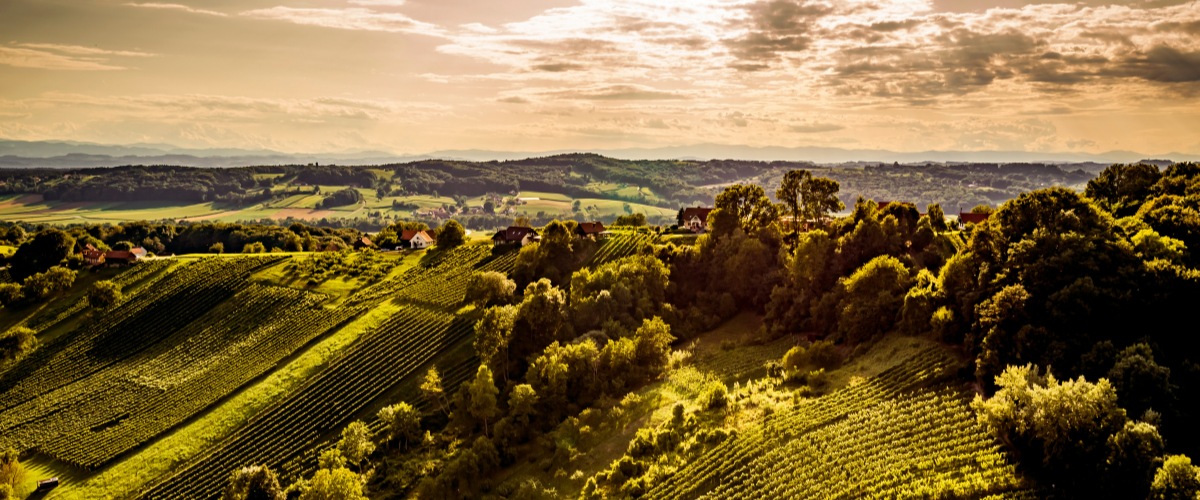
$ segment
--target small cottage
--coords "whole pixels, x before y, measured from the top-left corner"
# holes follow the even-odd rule
[[[535,229],[525,227],[511,226],[506,229],[502,230],[496,232],[492,239],[494,245],[511,244],[518,244],[522,246],[535,241],[540,241],[540,237]]]
[[[682,219],[682,227],[689,229],[696,233],[700,233],[707,230],[707,219],[709,214],[715,208],[693,207],[684,208]]]
[[[422,230],[404,230],[400,236],[401,248],[420,249],[428,248],[436,243],[435,239],[426,231]]]

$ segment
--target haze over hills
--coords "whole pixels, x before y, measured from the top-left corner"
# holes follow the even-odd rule
[[[402,154],[373,150],[313,154],[291,153],[262,149],[213,148],[203,149],[180,148],[165,144],[110,145],[68,141],[20,141],[0,140],[0,168],[76,168],[142,164],[173,164],[208,167],[224,167],[250,165],[295,164],[318,162],[345,165],[365,165],[404,162],[434,158],[472,161],[511,160],[578,152],[589,152],[620,159],[687,159],[698,160],[719,159],[809,161],[818,163],[869,162],[982,162],[1001,163],[1024,162],[1073,162],[1128,163],[1148,159],[1182,161],[1200,161],[1200,155],[1175,152],[1155,154],[1118,150],[1101,153],[1067,152],[1050,153],[1017,151],[942,151],[902,152],[874,149],[851,149],[820,147],[760,147],[706,143],[684,146],[588,150],[520,151],[499,151],[478,149],[440,150],[422,154]]]

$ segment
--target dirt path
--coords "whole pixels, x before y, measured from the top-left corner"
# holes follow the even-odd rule
[[[191,217],[180,219],[178,221],[196,221],[209,220],[236,214],[241,212],[243,210],[236,210],[232,211],[228,211],[212,214],[201,216]]]

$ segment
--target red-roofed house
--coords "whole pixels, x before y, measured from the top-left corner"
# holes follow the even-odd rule
[[[502,230],[496,232],[492,239],[494,245],[507,244],[518,244],[522,246],[534,241],[539,241],[540,237],[535,229],[524,227],[510,226],[509,228]]]
[[[960,212],[959,217],[959,222],[960,226],[964,226],[968,223],[979,224],[987,220],[991,214],[964,213]]]
[[[91,266],[97,266],[103,264],[105,260],[105,252],[99,250],[90,244],[86,244],[83,255],[86,265]]]
[[[602,222],[597,221],[595,222],[583,222],[579,224],[575,231],[576,236],[580,238],[585,238],[590,236],[596,238],[601,238],[607,234]]]
[[[435,244],[435,240],[427,231],[421,230],[404,230],[400,236],[401,246],[414,249],[424,249]]]
[[[355,249],[370,248],[374,246],[370,239],[364,236],[354,241],[352,245]]]
[[[105,263],[110,267],[118,267],[135,263],[138,259],[137,255],[129,251],[109,251],[104,254],[103,258]]]
[[[697,233],[704,232],[707,228],[707,220],[709,213],[715,208],[693,207],[684,208],[682,219],[683,227],[687,228]]]
[[[147,255],[147,251],[142,247],[133,247],[130,251],[136,258],[138,260],[145,258]]]

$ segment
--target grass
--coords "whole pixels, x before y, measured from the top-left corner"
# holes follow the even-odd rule
[[[239,391],[225,402],[209,410],[186,425],[167,434],[129,456],[88,476],[63,481],[63,485],[45,497],[54,500],[105,500],[127,497],[159,478],[175,470],[210,446],[224,439],[258,412],[300,386],[370,328],[377,326],[398,311],[401,306],[385,304],[370,311],[307,349],[297,357],[262,380]]]

